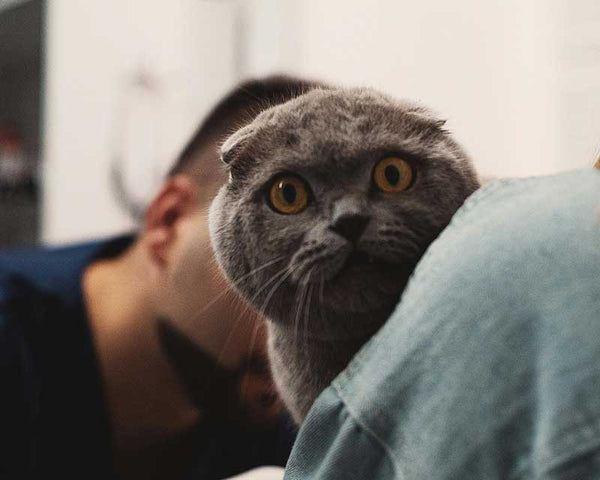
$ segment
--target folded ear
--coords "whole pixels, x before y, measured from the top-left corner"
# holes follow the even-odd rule
[[[446,124],[447,120],[445,119],[441,119],[425,115],[421,112],[417,113],[410,113],[413,115],[421,119],[425,123],[429,124],[432,127],[441,131],[445,131],[442,127]]]
[[[224,163],[229,164],[231,163],[233,159],[237,157],[247,143],[247,142],[254,132],[254,128],[253,124],[250,124],[238,130],[225,140],[220,149],[221,159]]]
[[[411,101],[403,101],[402,105],[408,115],[424,124],[439,130],[441,131],[443,126],[446,124],[447,120],[441,119],[430,109],[418,103]]]

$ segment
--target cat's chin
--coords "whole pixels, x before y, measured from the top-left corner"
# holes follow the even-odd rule
[[[400,297],[399,293],[381,302],[377,307],[362,311],[352,311],[346,308],[340,309],[335,306],[320,304],[314,298],[310,305],[306,303],[302,308],[292,308],[289,304],[274,306],[266,316],[270,323],[278,325],[282,330],[299,339],[300,343],[304,342],[339,340],[348,340],[372,335],[384,323],[394,310]]]
[[[365,314],[385,308],[389,308],[390,304],[396,305],[415,265],[403,265],[391,264],[377,261],[366,263],[360,263],[348,262],[339,273],[325,284],[323,294],[323,306],[327,309],[340,314]]]
[[[299,302],[292,306],[286,302],[272,301],[266,315],[274,322],[293,331],[294,335],[307,339],[321,340],[338,339],[349,339],[373,334],[387,319],[394,310],[399,300],[413,268],[396,265],[371,263],[367,265],[359,265],[349,264],[333,278],[322,283],[316,281],[304,298],[301,294],[295,297],[304,299],[301,306]],[[295,285],[288,285],[290,298],[294,298],[292,293],[299,288]]]

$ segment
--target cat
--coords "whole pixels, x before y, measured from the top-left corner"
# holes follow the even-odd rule
[[[369,88],[317,88],[283,104],[264,110],[249,124],[232,134],[221,146],[221,157],[229,171],[229,181],[222,187],[210,207],[208,222],[217,262],[234,289],[268,318],[269,354],[273,377],[283,400],[296,422],[300,423],[319,394],[343,370],[356,352],[382,325],[394,309],[418,260],[467,198],[480,185],[477,174],[467,154],[430,110],[416,103],[398,100]]]

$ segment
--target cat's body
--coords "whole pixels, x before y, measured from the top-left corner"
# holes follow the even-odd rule
[[[398,101],[369,89],[318,89],[261,113],[254,121],[231,136],[222,147],[223,161],[229,165],[231,179],[214,200],[210,214],[211,236],[219,264],[236,290],[269,318],[269,351],[274,378],[284,401],[298,422],[304,417],[316,397],[347,364],[350,359],[391,314],[416,263],[470,193],[479,188],[477,177],[466,154],[442,127],[443,123],[420,105]]]

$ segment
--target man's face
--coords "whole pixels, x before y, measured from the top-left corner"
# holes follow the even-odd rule
[[[163,315],[197,346],[207,353],[222,367],[231,373],[236,396],[242,407],[244,420],[253,423],[263,423],[277,418],[283,407],[275,393],[266,360],[266,335],[265,324],[260,317],[231,290],[216,264],[208,233],[208,206],[198,206],[180,218],[175,226],[175,240],[168,267],[164,271],[159,294],[162,303]]]
[[[185,333],[196,343],[225,366],[235,367],[243,356],[248,354],[249,349],[261,348],[257,332],[258,326],[261,322],[253,311],[231,290],[216,263],[209,236],[208,225],[208,205],[197,204],[179,218],[173,227],[173,244],[168,264],[163,271],[158,293],[159,307],[162,314]]]
[[[177,220],[174,230],[174,236],[172,250],[168,265],[164,272],[164,287],[167,294],[164,298],[168,311],[168,315],[178,322],[189,323],[195,323],[198,319],[199,312],[212,300],[217,287],[225,288],[223,281],[212,266],[213,262],[213,255],[208,232],[207,219],[203,208],[197,207]]]

